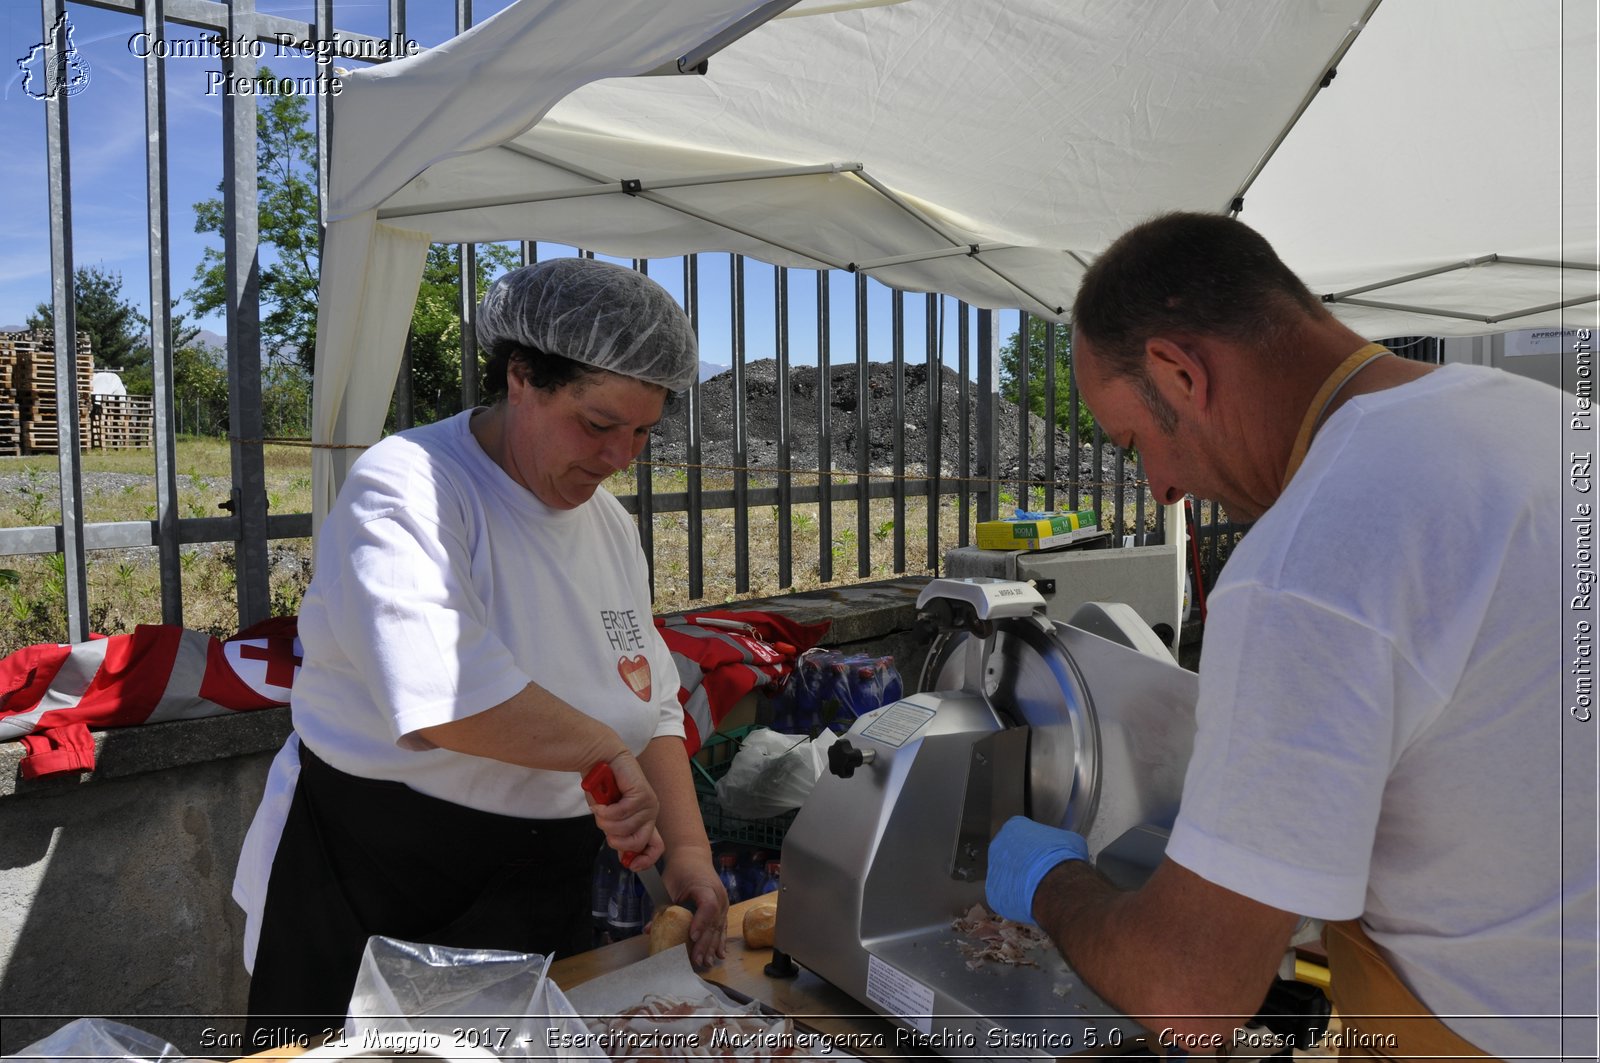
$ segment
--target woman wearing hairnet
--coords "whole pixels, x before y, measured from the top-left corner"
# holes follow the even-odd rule
[[[696,908],[689,951],[702,966],[721,956],[727,897],[713,867],[686,759],[675,666],[652,621],[646,567],[632,519],[600,484],[639,455],[669,393],[689,386],[698,370],[697,347],[688,320],[666,291],[639,273],[595,260],[563,258],[518,270],[496,281],[479,311],[478,338],[489,355],[487,387],[505,393],[495,404],[387,438],[358,460],[319,536],[315,572],[298,621],[305,657],[291,696],[295,734],[278,756],[242,856],[233,894],[245,909],[251,1031],[275,1042],[341,1025],[368,935],[444,945],[566,955],[590,945],[590,873],[601,839],[642,867],[663,856],[667,890]],[[623,795],[610,806],[593,806],[579,788],[582,774],[599,763],[609,764]]]

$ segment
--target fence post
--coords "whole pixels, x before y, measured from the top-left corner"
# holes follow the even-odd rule
[[[72,244],[71,191],[66,52],[68,47],[65,0],[43,0],[41,9],[44,38],[47,43],[47,59],[59,64],[45,74],[56,79],[45,105],[48,198],[50,202],[50,232],[54,337],[54,358],[61,538],[65,583],[65,608],[69,642],[81,642],[89,636],[78,415],[77,346],[75,311],[75,275]]]
[[[977,429],[975,475],[979,480],[976,501],[976,518],[979,522],[996,519],[998,508],[997,458],[996,435],[998,407],[999,373],[998,342],[994,310],[979,308],[977,316]]]
[[[238,613],[241,627],[253,624],[269,616],[265,473],[262,445],[262,405],[259,297],[259,242],[256,97],[227,93],[223,98],[224,186],[224,255],[228,360],[229,408],[228,430],[232,463],[232,514],[237,526],[235,558]],[[255,0],[236,0],[228,9],[228,39],[256,40]],[[258,71],[253,51],[239,48],[221,62],[231,82],[253,81]]]

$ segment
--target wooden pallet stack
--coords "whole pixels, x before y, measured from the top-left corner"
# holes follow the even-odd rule
[[[0,347],[13,351],[11,388],[0,393],[0,409],[10,408],[2,405],[8,401],[15,403],[18,409],[17,420],[20,430],[21,453],[55,453],[58,448],[58,413],[55,386],[54,337],[49,332],[36,331],[0,334]],[[80,331],[77,338],[76,366],[80,425],[88,425],[92,387],[93,365],[89,334]],[[6,415],[0,411],[0,424]]]
[[[32,340],[19,340],[18,337],[32,335],[25,333],[0,333],[0,457],[20,455],[22,435],[20,406],[17,391],[19,352],[32,350]]]
[[[153,398],[149,396],[131,395],[118,396],[94,395],[90,425],[90,445],[95,448],[112,450],[146,448],[151,446],[153,419]]]

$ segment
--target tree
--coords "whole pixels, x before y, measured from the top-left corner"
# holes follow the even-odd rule
[[[228,377],[222,352],[203,343],[178,347],[173,354],[173,395],[179,423],[187,430],[198,435],[226,435],[228,423]]]
[[[417,421],[422,424],[458,411],[461,382],[460,259],[459,246],[435,243],[430,246],[412,320],[411,350],[413,406]],[[521,260],[508,244],[479,245],[476,261],[477,286],[480,293],[489,285],[489,279],[518,266]]]
[[[262,370],[262,420],[264,434],[275,437],[307,437],[310,433],[310,412],[312,389],[312,374],[298,363],[285,360],[268,363]]]
[[[304,97],[272,93],[277,80],[265,65],[258,72],[257,121],[258,228],[261,243],[274,249],[277,260],[261,269],[260,280],[262,350],[269,356],[288,354],[309,372],[314,360],[320,239],[316,182],[316,137],[307,127],[308,109]],[[206,248],[195,274],[196,285],[186,293],[195,311],[202,315],[226,309],[228,292],[224,253],[217,248]],[[229,221],[220,196],[196,204],[195,232],[222,234]]]
[[[288,355],[306,372],[313,370],[320,238],[315,182],[315,136],[308,130],[308,110],[304,98],[263,93],[257,96],[258,227],[262,243],[273,247],[277,261],[261,270],[262,348],[269,363],[277,356]],[[420,422],[456,411],[460,389],[459,247],[439,244],[430,247],[412,324],[413,400]],[[195,273],[196,285],[186,294],[196,312],[203,315],[226,308],[227,288],[223,252],[209,247]],[[519,264],[515,252],[507,245],[480,245],[476,275],[481,290],[490,278]],[[222,233],[227,222],[221,197],[196,204],[196,232]],[[261,67],[257,79],[263,86],[276,80],[270,68]]]
[[[99,266],[78,267],[74,276],[74,297],[76,329],[89,335],[96,364],[117,369],[132,368],[150,363],[147,336],[148,320],[122,297],[123,275]],[[54,329],[53,305],[41,302],[26,324],[29,329],[50,331]]]
[[[1030,411],[1041,417],[1045,416],[1046,369],[1049,358],[1047,322],[1040,318],[1028,317],[1028,403]],[[1055,378],[1055,406],[1056,424],[1063,432],[1070,432],[1071,415],[1070,370],[1071,366],[1070,331],[1066,326],[1055,326],[1056,363]],[[1013,333],[1001,347],[1001,395],[1010,401],[1017,402],[1020,394],[1019,382],[1020,362],[1019,333]],[[1079,397],[1076,414],[1080,439],[1089,440],[1094,430],[1094,422],[1091,412]]]
[[[174,299],[171,303],[170,321],[175,383],[182,385],[178,369],[182,357],[195,343],[201,330],[198,326],[188,324],[185,315],[177,310],[179,303]],[[123,373],[123,382],[129,394],[138,395],[154,395],[153,360],[150,356],[151,346],[146,341],[141,363]]]

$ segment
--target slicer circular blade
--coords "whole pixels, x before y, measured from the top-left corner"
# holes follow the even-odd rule
[[[1088,835],[1099,800],[1101,763],[1100,737],[1088,688],[1052,624],[1035,617],[998,620],[982,656],[982,675],[970,675],[971,640],[980,637],[968,631],[941,632],[931,647],[918,689],[926,691],[962,690],[983,696],[1002,721],[1031,728],[1028,758],[1028,813],[1033,819]]]

